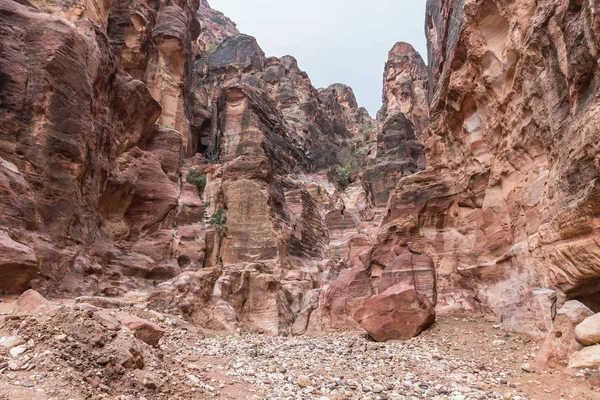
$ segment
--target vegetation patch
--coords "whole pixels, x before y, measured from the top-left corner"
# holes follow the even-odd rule
[[[349,186],[351,182],[350,178],[353,172],[353,168],[351,164],[347,164],[343,166],[337,166],[330,169],[328,173],[328,177],[331,181],[335,182],[338,187],[342,190],[344,190]]]
[[[225,225],[226,219],[223,215],[223,208],[219,208],[217,212],[212,215],[209,221],[209,225],[219,232],[220,233],[224,233],[225,229]]]
[[[219,162],[219,153],[215,152],[208,151],[203,155],[204,161],[205,163],[216,164],[220,163]]]
[[[205,175],[201,172],[195,171],[190,170],[187,175],[186,177],[186,181],[191,184],[195,185],[197,187],[199,196],[202,196],[203,193],[207,183],[207,179]]]

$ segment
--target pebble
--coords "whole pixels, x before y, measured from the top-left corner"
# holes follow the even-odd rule
[[[96,363],[102,366],[106,365],[110,363],[110,359],[107,357],[101,356],[103,357],[99,357],[96,361]]]
[[[152,379],[146,378],[143,381],[143,385],[147,388],[153,390],[157,388],[157,385]]]
[[[55,340],[56,340],[60,342],[66,342],[67,340],[67,335],[63,334],[60,334],[55,336]]]
[[[528,373],[532,373],[535,372],[535,371],[531,364],[529,363],[525,363],[521,366],[521,370]]]
[[[19,345],[21,346],[17,346],[10,349],[10,355],[15,358],[18,357],[27,351],[27,347],[24,345]]]
[[[299,387],[304,388],[311,386],[312,383],[309,377],[304,375],[302,375],[298,377],[296,382]]]

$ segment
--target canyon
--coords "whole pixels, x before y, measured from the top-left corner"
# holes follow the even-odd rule
[[[359,105],[352,89],[341,83],[316,89],[293,56],[267,57],[255,38],[239,32],[234,22],[203,0],[148,1],[144,0],[0,0],[0,292],[10,302],[22,293],[27,303],[44,305],[26,317],[8,313],[3,328],[18,331],[15,319],[41,324],[36,318],[85,320],[88,311],[95,331],[124,327],[136,336],[118,339],[134,350],[122,368],[130,368],[139,353],[159,364],[153,349],[165,334],[179,344],[179,326],[223,336],[241,334],[307,338],[363,332],[376,342],[411,340],[434,325],[479,319],[539,344],[531,361],[538,368],[595,368],[600,366],[600,328],[594,316],[600,311],[599,149],[595,124],[599,119],[600,4],[593,0],[428,0],[424,24],[428,45],[428,65],[409,43],[397,42],[389,52],[383,73],[382,107],[374,119]],[[418,399],[451,394],[421,390]]]

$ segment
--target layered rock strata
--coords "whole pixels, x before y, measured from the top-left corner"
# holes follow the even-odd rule
[[[598,165],[596,161],[598,148],[593,121],[599,117],[595,105],[598,38],[594,8],[589,3],[549,1],[542,2],[456,1],[430,0],[427,7],[426,28],[429,43],[430,101],[429,138],[426,145],[427,170],[402,179],[392,194],[388,204],[382,243],[403,246],[414,256],[426,256],[434,266],[437,285],[438,313],[491,313],[501,318],[507,328],[532,334],[541,338],[551,329],[556,310],[568,299],[577,299],[595,309],[597,296],[598,256],[596,222]]]

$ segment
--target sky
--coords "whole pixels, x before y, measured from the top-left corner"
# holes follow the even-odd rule
[[[383,73],[388,52],[397,41],[410,42],[426,61],[426,42],[424,32],[425,8],[426,0],[209,0],[211,7],[221,11],[235,22],[240,32],[254,36],[267,56],[293,55],[298,61],[299,67],[308,73],[312,83],[317,88],[336,83],[343,83],[352,86],[360,106],[366,107],[373,118],[381,106]]]

